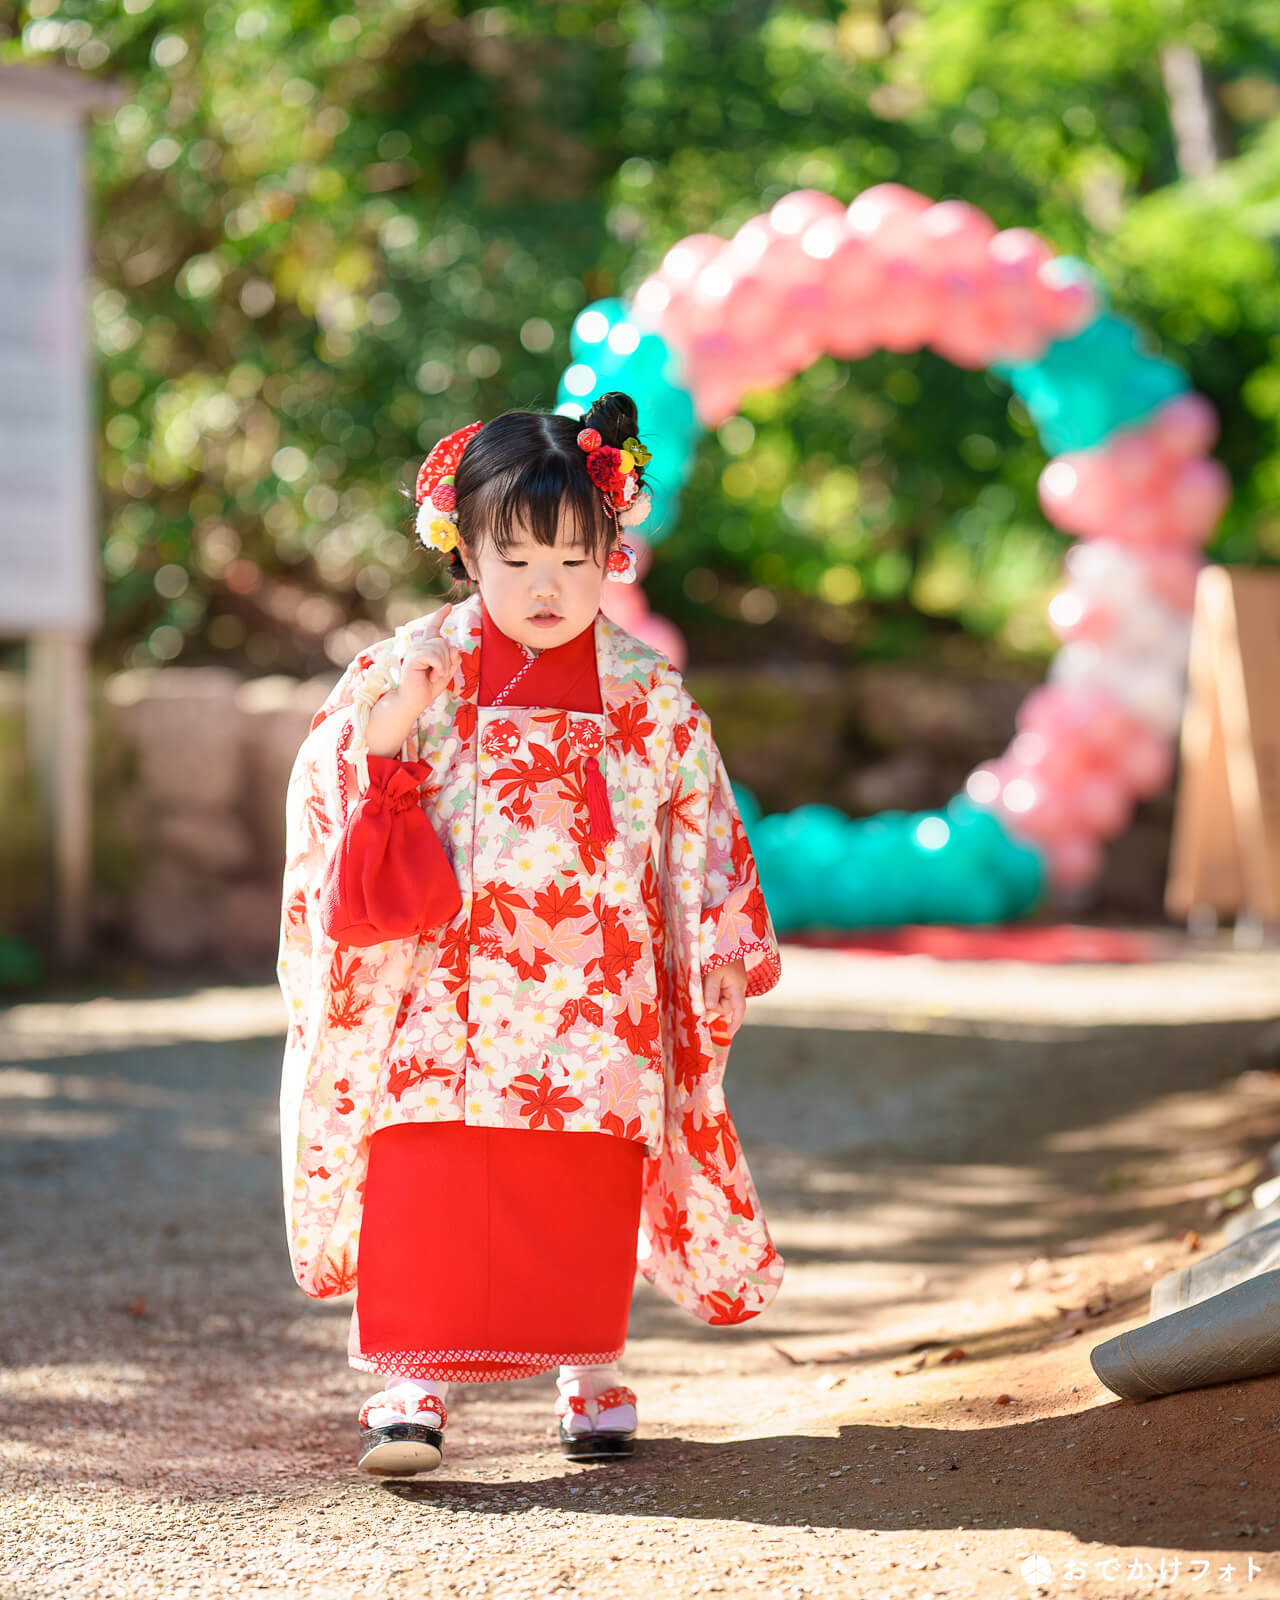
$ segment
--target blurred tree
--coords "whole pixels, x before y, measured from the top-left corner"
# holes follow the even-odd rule
[[[1275,257],[1280,171],[1280,11],[1221,0],[928,0],[920,6],[718,0],[554,0],[478,6],[435,0],[367,0],[341,12],[302,0],[194,5],[185,0],[36,0],[0,22],[0,60],[57,58],[130,84],[130,100],[90,132],[94,241],[91,320],[98,353],[107,626],[96,647],[103,664],[236,659],[254,670],[314,671],[340,663],[440,588],[434,560],[412,544],[409,491],[420,456],[446,430],[515,406],[551,407],[574,313],[588,300],[633,289],[679,236],[704,228],[726,233],[794,187],[823,187],[844,198],[887,178],[978,203],[1001,225],[1027,224],[1100,268],[1119,311],[1144,325],[1219,408],[1237,495],[1214,552],[1228,559],[1280,559],[1280,355]],[[1034,656],[1052,645],[1041,618],[1064,543],[1039,514],[1034,485],[1045,456],[1021,407],[1001,382],[918,355],[843,365],[826,358],[781,390],[753,395],[702,449],[678,533],[659,548],[650,584],[655,604],[689,625],[715,616],[877,654],[963,646]],[[1190,83],[1210,112],[1210,170],[1179,171],[1189,124],[1170,116],[1170,87]]]

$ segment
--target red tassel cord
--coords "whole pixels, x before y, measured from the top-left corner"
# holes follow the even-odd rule
[[[599,755],[584,755],[585,773],[585,784],[590,820],[588,837],[599,840],[608,840],[616,837],[604,779],[601,769]]]

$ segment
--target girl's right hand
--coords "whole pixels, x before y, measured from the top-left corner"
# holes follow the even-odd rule
[[[435,701],[451,681],[458,661],[458,651],[439,635],[451,608],[451,603],[446,602],[418,629],[408,636],[408,643],[400,665],[400,679],[397,692],[402,703],[419,714]]]

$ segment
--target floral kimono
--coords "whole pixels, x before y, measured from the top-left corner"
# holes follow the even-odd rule
[[[478,1127],[604,1133],[645,1146],[637,1262],[643,1275],[691,1314],[716,1325],[753,1318],[776,1296],[784,1265],[770,1238],[721,1088],[726,1053],[713,1045],[704,1008],[703,973],[742,958],[749,996],[769,991],[780,979],[779,948],[730,784],[707,718],[666,658],[598,611],[583,646],[594,650],[601,711],[480,703],[481,639],[490,623],[477,593],[449,613],[440,636],[459,653],[454,677],[413,728],[399,755],[431,766],[420,795],[455,872],[463,903],[450,922],[426,935],[359,948],[338,946],[321,928],[318,887],[353,801],[369,782],[366,726],[372,704],[393,685],[420,621],[359,653],[316,714],[290,773],[278,975],[289,1013],[280,1106],[286,1232],[295,1279],[315,1299],[354,1289],[369,1140],[379,1129],[403,1122],[464,1122]],[[612,826],[600,837],[600,807]]]

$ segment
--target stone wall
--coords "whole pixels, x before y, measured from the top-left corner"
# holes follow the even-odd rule
[[[93,936],[97,951],[154,965],[258,976],[273,968],[278,942],[286,783],[293,758],[337,674],[301,682],[280,675],[243,680],[229,669],[166,667],[120,672],[94,684],[94,847]],[[857,815],[883,809],[926,810],[953,794],[976,763],[1004,748],[1026,684],[994,677],[941,676],[914,665],[870,664],[850,672],[818,663],[776,661],[689,672],[687,686],[708,712],[730,774],[754,793],[766,813],[818,800]],[[48,917],[42,829],[26,750],[21,681],[0,673],[0,930],[45,945]],[[1112,846],[1104,880],[1083,910],[1135,920],[1159,920],[1171,811],[1168,796],[1141,810],[1132,828]]]

